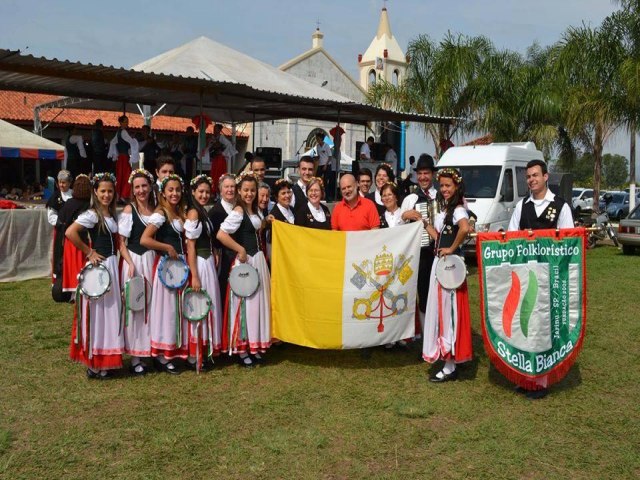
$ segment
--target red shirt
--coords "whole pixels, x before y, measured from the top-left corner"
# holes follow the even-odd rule
[[[332,230],[349,231],[356,231],[369,230],[380,227],[380,218],[376,206],[371,200],[357,196],[357,204],[352,208],[348,205],[344,199],[335,206],[331,218]]]

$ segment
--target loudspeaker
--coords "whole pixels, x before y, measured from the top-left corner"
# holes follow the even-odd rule
[[[255,155],[265,160],[266,168],[269,169],[275,169],[282,170],[282,149],[277,147],[257,147],[255,151]]]

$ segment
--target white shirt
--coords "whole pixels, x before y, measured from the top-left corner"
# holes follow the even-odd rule
[[[314,219],[319,222],[325,222],[326,220],[326,215],[324,211],[320,205],[316,208],[310,203],[312,202],[308,202],[308,207]]]
[[[453,216],[453,224],[457,225],[461,219],[465,218],[468,219],[469,217],[466,209],[462,206],[458,206],[454,209]],[[442,211],[435,215],[434,223],[433,227],[438,233],[442,232],[444,225],[444,220],[446,216],[446,211]]]
[[[93,208],[84,212],[79,215],[75,222],[88,229],[92,228],[98,223],[99,219],[97,214]],[[111,233],[118,233],[118,225],[113,217],[104,217],[105,222],[107,226]]]
[[[327,165],[332,154],[331,149],[329,145],[323,142],[321,146],[319,143],[316,147],[316,152],[318,156],[319,160],[318,165],[323,166]]]
[[[235,206],[233,203],[228,202],[222,198],[221,197],[220,201],[223,208],[227,214],[227,215],[231,213],[231,212]]]
[[[58,216],[58,212],[51,208],[47,208],[47,218],[50,225],[55,226],[57,222]],[[72,189],[70,189],[65,192],[61,192],[61,197],[64,203],[72,197]]]
[[[154,212],[149,218],[148,223],[149,223],[159,229],[166,221],[165,217],[162,213]],[[182,233],[183,229],[183,223],[180,218],[172,219],[171,225],[174,230],[178,233]]]
[[[385,211],[384,215],[386,221],[389,228],[392,228],[406,223],[402,218],[402,212],[400,207],[393,212]]]
[[[140,159],[139,148],[139,144],[137,140],[129,135],[126,129],[122,129],[120,133],[121,138],[128,143],[130,147],[129,152],[130,157],[129,162],[132,166],[139,164]],[[117,149],[118,135],[116,134],[111,141],[109,145],[109,149],[107,157],[113,161],[117,161],[118,155]]]
[[[80,135],[71,135],[68,140],[70,144],[75,144],[78,148],[81,158],[86,159],[87,156],[84,144],[84,138]],[[63,170],[67,168],[67,164],[68,154],[66,146],[64,152],[64,157],[62,166]]]
[[[202,161],[203,165],[210,165],[211,163],[210,155],[209,150],[213,143],[218,142],[224,147],[223,154],[227,162],[227,165],[233,165],[232,161],[233,161],[235,156],[238,152],[236,148],[233,145],[231,141],[227,139],[224,135],[221,134],[217,137],[213,136],[207,147],[203,156]]]
[[[414,193],[409,195],[404,199],[402,203],[401,208],[402,213],[411,210],[415,209],[416,204],[418,199],[418,195]],[[437,190],[431,185],[427,193],[430,199],[436,199]]]
[[[294,224],[295,220],[295,218],[293,213],[290,208],[286,208],[279,204],[277,204],[277,206],[280,211],[283,215],[289,224]]]
[[[534,199],[531,194],[518,202],[515,208],[508,227],[508,231],[515,231],[520,230],[520,224],[522,209],[525,202],[533,202],[536,215],[540,216],[547,207],[555,198],[555,194],[548,188],[543,199]],[[573,219],[569,205],[565,202],[558,216],[557,228],[573,228],[574,224]]]
[[[362,159],[362,155],[366,156],[365,157],[365,160],[370,161],[371,159],[371,153],[369,145],[365,142],[361,147],[360,152],[360,158],[358,159]]]
[[[220,227],[221,230],[228,234],[232,234],[236,232],[239,228],[241,224],[243,218],[243,214],[233,210],[226,218]],[[253,214],[248,216],[255,230],[257,230],[261,227],[262,220],[259,215]]]
[[[130,237],[133,225],[133,214],[131,213],[122,212],[118,218],[118,233],[123,237],[128,238]],[[139,216],[144,225],[148,225],[151,216],[147,216],[140,214]]]

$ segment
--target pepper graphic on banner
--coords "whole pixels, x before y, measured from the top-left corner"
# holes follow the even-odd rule
[[[585,232],[583,228],[570,229],[480,233],[477,238],[477,254],[479,269],[483,338],[489,357],[498,370],[511,381],[525,388],[533,388],[544,377],[548,386],[562,379],[573,365],[582,346],[586,322],[586,285]]]

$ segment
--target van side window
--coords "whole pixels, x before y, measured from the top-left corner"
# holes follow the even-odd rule
[[[523,197],[527,195],[528,191],[528,187],[526,179],[526,167],[516,167],[516,175],[517,191],[518,197]]]
[[[504,171],[504,174],[501,189],[501,201],[508,202],[512,202],[514,198],[513,177],[513,171],[510,167]]]

